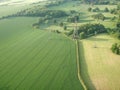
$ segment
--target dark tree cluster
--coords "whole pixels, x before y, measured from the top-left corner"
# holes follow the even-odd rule
[[[48,10],[45,8],[37,7],[33,7],[35,8],[30,8],[20,11],[15,14],[10,15],[6,16],[4,16],[1,18],[0,19],[3,19],[13,17],[25,16],[29,17],[27,16],[32,17],[45,17],[47,15],[53,18],[56,18],[68,16],[67,12],[66,12],[62,10]]]
[[[102,1],[100,0],[98,1],[94,4],[103,5],[108,5],[112,3],[109,1]]]
[[[16,16],[28,16],[39,17],[43,17],[47,15],[51,16],[52,17],[57,18],[67,16],[69,15],[64,11],[60,10],[43,10],[37,9],[35,10],[24,10],[20,12],[17,13]]]
[[[93,18],[97,20],[103,20],[104,21],[106,17],[101,13],[97,13],[99,14],[92,15],[92,19]]]
[[[100,10],[97,6],[96,8],[92,9],[93,12],[100,12]]]
[[[111,9],[110,12],[112,14],[118,14],[118,10],[114,8],[115,9]]]
[[[38,28],[40,25],[41,24],[45,23],[46,24],[50,23],[48,22],[56,24],[57,23],[57,19],[55,18],[58,18],[67,16],[69,15],[65,12],[60,10],[47,10],[42,12],[41,10],[41,13],[39,14],[41,14],[39,19],[38,22],[33,24],[32,26]],[[63,25],[60,23],[59,25],[62,27]]]
[[[109,34],[110,35],[115,38],[119,39],[120,41],[120,28],[116,28],[110,29],[111,28],[107,29],[107,31]]]
[[[109,12],[109,9],[106,7],[104,10],[104,12]]]
[[[120,55],[120,44],[116,43],[112,45],[111,49],[113,53]]]
[[[112,14],[116,14],[120,15],[120,3],[119,5],[118,3],[117,8],[111,9],[110,12]]]
[[[95,32],[98,32],[96,34],[105,33],[107,32],[107,29],[101,24],[83,24],[85,25],[81,25],[78,29],[78,33],[80,37],[80,39],[83,39],[88,37],[93,36],[95,35]],[[72,35],[73,35],[74,30],[70,30],[72,31],[66,33],[66,35],[69,35],[67,36]]]
[[[86,24],[81,26],[80,26],[78,30],[78,34],[81,36],[83,37],[81,38],[84,38],[95,35],[95,32],[97,32],[97,34],[101,33],[105,33],[107,31],[105,27],[101,24]]]
[[[53,30],[51,31],[58,34],[62,33],[58,30]]]
[[[113,4],[111,5],[116,4],[118,3],[116,1],[104,0],[83,0],[84,3],[91,4],[102,5],[106,5]]]
[[[98,12],[102,11],[102,9],[101,11],[98,7],[94,8],[89,7],[88,10],[88,12]],[[106,7],[103,11],[104,12],[109,12],[109,9]]]

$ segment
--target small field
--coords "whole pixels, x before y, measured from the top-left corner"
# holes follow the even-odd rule
[[[106,34],[102,34],[95,37],[93,37],[80,41],[81,61],[82,76],[86,84],[90,90],[119,90],[120,88],[120,82],[119,78],[120,74],[119,70],[120,60],[120,56],[118,55],[113,54],[110,49],[111,45],[115,42],[115,39],[111,38],[107,35]],[[96,47],[96,48],[93,47],[97,46]]]

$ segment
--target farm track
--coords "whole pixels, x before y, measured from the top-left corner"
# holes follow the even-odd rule
[[[80,56],[79,49],[79,42],[80,41],[76,40],[76,50],[77,54],[76,52],[77,56],[77,64],[78,74],[78,78],[80,82],[84,88],[84,90],[88,90],[81,76],[80,65],[80,58],[79,54]]]

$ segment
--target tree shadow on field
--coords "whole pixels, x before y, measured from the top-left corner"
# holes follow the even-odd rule
[[[95,20],[85,20],[83,19],[79,21],[82,23],[89,23]]]
[[[111,39],[106,39],[102,38],[90,37],[92,38],[88,38],[87,40],[94,41],[109,41]]]
[[[96,90],[96,89],[91,79],[90,78],[88,71],[88,69],[85,58],[84,54],[84,50],[83,45],[80,41],[79,43],[79,47],[80,59],[80,64],[81,72],[80,70],[81,76],[84,82],[87,87],[88,90]]]

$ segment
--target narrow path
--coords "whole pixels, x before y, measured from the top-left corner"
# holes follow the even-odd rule
[[[80,41],[76,40],[76,54],[77,60],[76,58],[77,62],[77,66],[78,78],[84,89],[85,90],[87,90],[87,88],[81,76],[80,71],[80,64],[79,59],[80,61],[79,50],[79,42]]]

